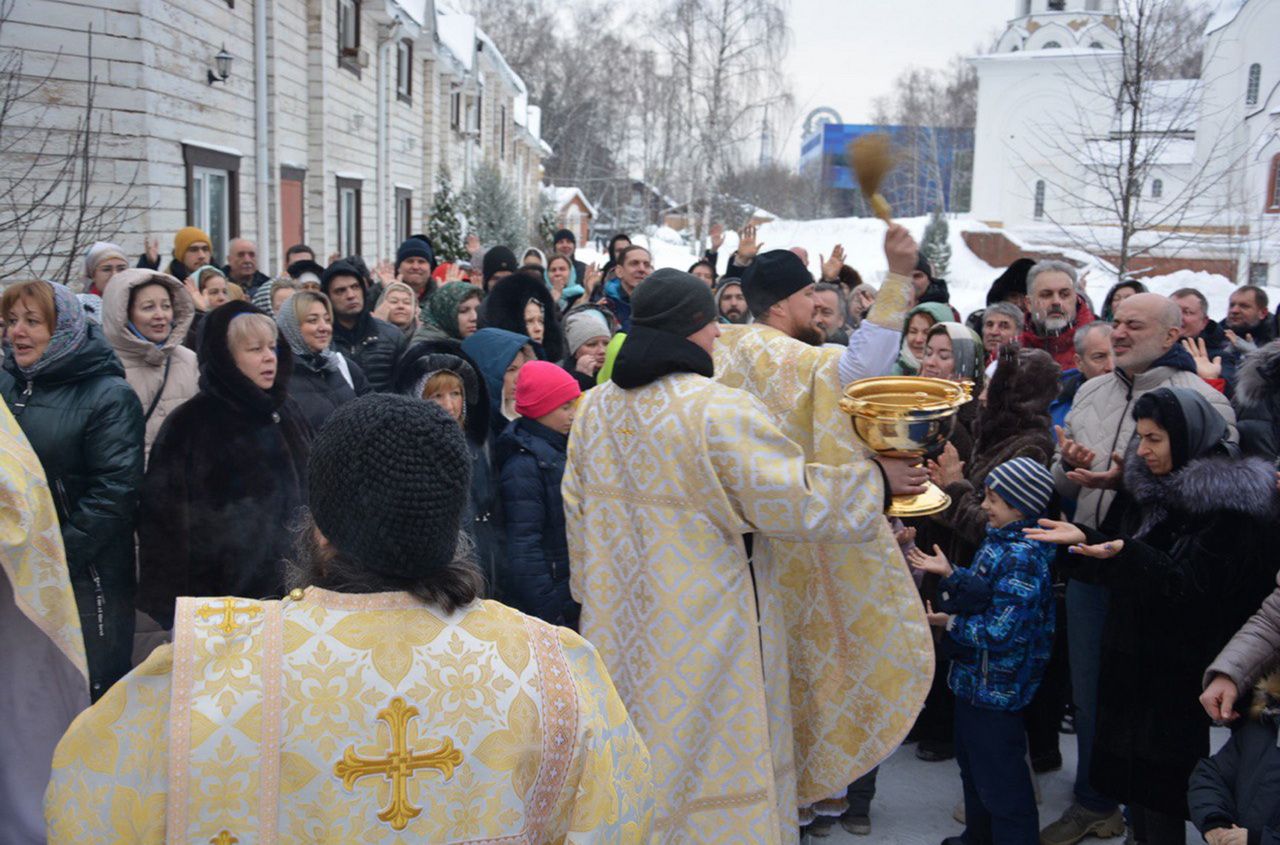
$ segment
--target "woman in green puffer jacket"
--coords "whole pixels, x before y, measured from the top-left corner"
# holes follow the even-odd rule
[[[6,324],[5,358],[0,376],[0,391],[40,460],[52,489],[86,646],[92,696],[94,701],[129,670],[134,628],[135,571],[133,529],[144,458],[144,425],[142,404],[125,379],[125,371],[97,325],[90,323],[74,294],[63,285],[39,280],[11,285],[0,298],[0,313]]]

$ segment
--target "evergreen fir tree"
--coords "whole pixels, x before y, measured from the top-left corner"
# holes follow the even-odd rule
[[[948,241],[949,233],[948,224],[940,209],[935,209],[923,235],[922,253],[932,266],[934,276],[938,278],[945,278],[947,273],[952,251]]]
[[[454,261],[469,258],[465,250],[458,198],[452,189],[450,178],[447,168],[442,168],[438,187],[434,195],[426,232],[432,243],[438,261]]]
[[[528,227],[515,192],[496,167],[486,163],[479,166],[473,175],[472,182],[464,197],[464,204],[471,227],[486,248],[497,245],[504,245],[519,253],[524,248]]]

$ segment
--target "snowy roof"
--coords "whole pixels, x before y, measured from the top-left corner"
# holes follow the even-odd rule
[[[527,91],[525,84],[519,75],[511,68],[494,42],[482,29],[476,28],[477,38],[484,44],[486,49],[491,51],[492,56],[499,69],[508,79],[519,93],[523,93]]]
[[[1066,48],[1027,50],[977,55],[966,57],[969,63],[986,63],[1019,62],[1032,59],[1045,61],[1069,58],[1096,58],[1121,56],[1120,49],[1104,49],[1081,47],[1079,48]]]
[[[1146,113],[1141,122],[1143,131],[1176,132],[1194,132],[1199,118],[1197,103],[1199,93],[1198,80],[1162,80],[1149,82],[1146,98]],[[1127,131],[1130,124],[1128,109],[1117,115],[1116,131]]]
[[[411,19],[421,27],[426,25],[427,17],[427,0],[388,0],[393,4],[404,11]]]
[[[541,139],[541,131],[542,111],[540,107],[535,105],[529,105],[526,111],[527,128],[533,137]]]
[[[1239,12],[1249,0],[1220,0],[1216,10],[1212,14],[1206,25],[1204,34],[1208,35],[1232,23]]]
[[[557,211],[561,210],[576,197],[580,200],[593,217],[597,216],[597,210],[586,198],[580,189],[576,187],[543,186],[542,193]]]
[[[437,32],[440,42],[468,72],[472,70],[475,51],[475,44],[477,27],[474,17],[462,14],[446,13],[438,10],[436,22]]]

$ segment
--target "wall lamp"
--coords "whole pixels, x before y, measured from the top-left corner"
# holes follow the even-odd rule
[[[215,57],[217,71],[211,70],[207,70],[207,79],[209,84],[223,82],[229,78],[231,70],[231,66],[233,57],[225,50],[225,43]]]

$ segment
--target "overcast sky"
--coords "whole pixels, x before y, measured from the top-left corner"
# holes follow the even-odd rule
[[[1015,10],[1016,0],[790,0],[789,20],[793,39],[785,63],[796,102],[796,113],[791,127],[779,126],[778,130],[787,134],[779,153],[784,162],[798,161],[800,128],[806,115],[817,106],[833,107],[847,123],[862,123],[871,120],[873,98],[888,93],[895,76],[911,65],[942,68],[958,53],[970,53],[976,45],[989,43],[1002,32]]]

